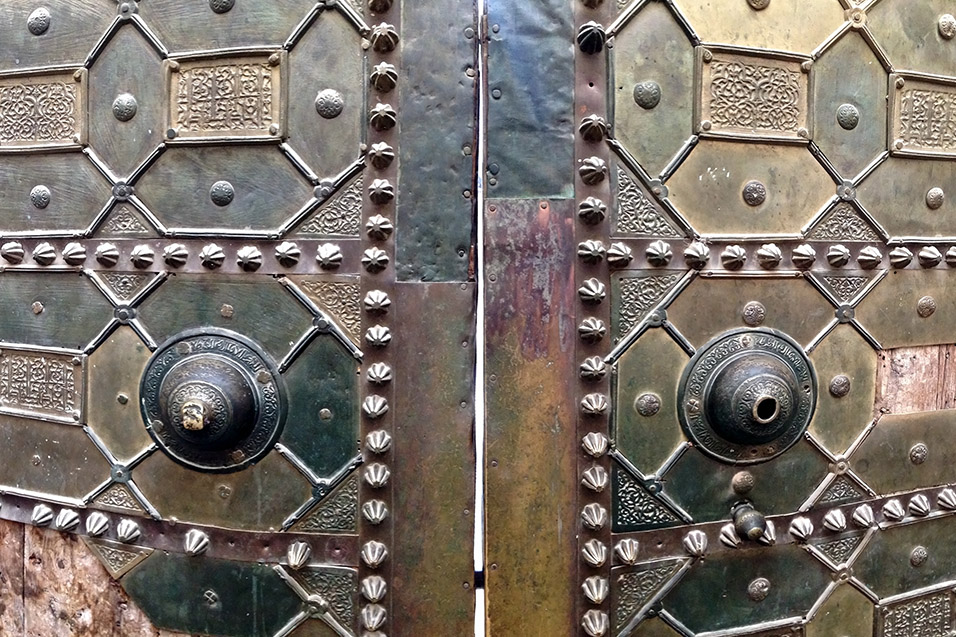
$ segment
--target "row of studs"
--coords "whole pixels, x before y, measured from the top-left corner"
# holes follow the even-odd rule
[[[587,439],[607,441],[608,415],[609,379],[598,340],[585,338],[578,342],[580,384],[582,391],[579,431]],[[609,539],[608,510],[610,506],[609,459],[603,454],[582,456],[578,463],[582,486],[579,517],[582,528],[580,546],[605,546]],[[632,250],[624,243],[614,243],[605,249],[604,239],[608,233],[605,207],[601,213],[590,216],[580,214],[575,234],[580,240],[577,246],[579,261],[577,281],[583,288],[607,278],[607,269],[600,266],[625,267],[633,260]],[[601,142],[608,132],[581,126],[577,144],[579,156],[577,190],[580,194],[580,206],[609,197],[609,185],[605,179],[608,148]],[[610,632],[609,609],[610,583],[605,573],[591,571],[604,565],[592,565],[585,560],[586,569],[581,570],[580,584],[585,604],[580,616],[581,628],[588,637],[603,637]],[[578,56],[575,107],[576,112],[603,112],[607,107],[605,100],[606,66],[600,56]],[[610,308],[579,294],[579,312],[590,314],[583,322],[603,329],[610,317]],[[599,2],[585,2],[585,10],[577,9],[578,21],[590,19],[595,14],[605,14],[614,6],[601,7]],[[603,32],[596,35],[601,42],[579,42],[586,54],[604,47]],[[605,120],[593,113],[584,119],[599,124]],[[605,171],[598,179],[593,178],[592,165]],[[589,21],[580,27],[582,33],[595,23]]]
[[[361,593],[366,602],[359,615],[364,637],[385,637],[384,629],[389,613],[385,601],[390,568],[383,564],[389,552],[385,540],[390,537],[390,528],[383,524],[388,515],[391,498],[389,487],[390,468],[384,461],[392,449],[392,437],[389,431],[389,400],[392,390],[392,370],[386,355],[391,338],[391,331],[386,320],[391,302],[389,293],[392,276],[387,276],[393,244],[387,243],[395,227],[388,217],[394,215],[395,190],[392,181],[397,173],[394,148],[389,142],[397,122],[397,113],[389,104],[376,101],[369,114],[372,142],[367,153],[368,166],[378,173],[370,183],[364,208],[371,213],[366,222],[367,238],[371,244],[363,253],[362,263],[367,273],[363,278],[364,308],[368,318],[379,321],[367,328],[365,337],[372,350],[365,355],[367,389],[362,404],[366,451],[375,458],[364,470],[365,485],[362,509],[364,524],[362,539],[370,538],[362,545]],[[399,73],[390,59],[397,49],[399,36],[393,27],[384,23],[374,29],[370,37],[371,48],[380,58],[371,71],[369,86],[381,96],[396,89]],[[392,0],[367,0],[370,11],[377,14],[388,13],[392,7]]]
[[[59,255],[55,246],[49,242],[43,241],[35,245],[30,252],[30,257],[34,263],[43,266],[54,265],[61,256],[63,263],[72,266],[81,266],[89,260],[87,245],[74,241],[66,244]],[[342,265],[344,258],[341,246],[333,243],[322,243],[316,249],[315,259],[321,270],[336,271]],[[256,272],[264,265],[264,249],[255,245],[245,245],[235,251],[235,260],[240,269],[246,272]],[[302,257],[302,249],[296,242],[284,241],[274,247],[275,261],[284,268],[291,269],[298,265]],[[371,273],[382,272],[389,266],[390,254],[376,246],[365,249],[361,258],[362,268]],[[227,257],[226,249],[215,243],[209,243],[200,248],[199,257],[201,265],[208,270],[216,270],[224,265]],[[129,262],[137,269],[150,269],[156,263],[157,252],[153,245],[143,243],[133,247],[128,256]],[[175,269],[185,267],[190,255],[189,247],[183,243],[171,243],[162,249],[162,260],[168,266]],[[97,263],[104,268],[111,268],[118,265],[122,255],[116,244],[109,242],[96,243],[93,255]],[[13,266],[24,264],[27,259],[27,247],[20,241],[9,241],[0,246],[0,258]],[[381,215],[373,215],[367,222],[367,233],[370,238],[384,240],[390,236],[393,230],[391,222]]]
[[[931,269],[944,262],[951,267],[956,267],[956,246],[949,247],[945,255],[935,246],[930,245],[921,247],[916,254],[907,246],[898,246],[891,249],[888,254],[890,267],[903,270],[915,260],[922,268]],[[578,244],[578,256],[584,263],[595,264],[605,261],[611,268],[626,268],[634,259],[633,250],[626,243],[616,242],[607,247],[600,240],[587,240]],[[672,245],[662,240],[655,240],[648,244],[645,250],[646,264],[661,269],[670,265],[674,256]],[[783,251],[775,243],[765,243],[754,251],[753,257],[762,269],[770,271],[777,269],[783,262]],[[696,240],[686,247],[683,254],[685,264],[694,269],[702,269],[710,265],[711,249],[707,244]],[[745,248],[737,244],[730,244],[720,252],[720,261],[723,268],[733,271],[742,269],[750,256]],[[791,264],[802,271],[811,269],[817,260],[817,251],[812,245],[803,243],[793,248],[791,252]],[[842,268],[850,264],[853,257],[851,250],[841,243],[827,246],[825,259],[832,268]],[[870,270],[877,268],[883,261],[883,254],[876,246],[865,246],[859,250],[855,260],[861,269]]]

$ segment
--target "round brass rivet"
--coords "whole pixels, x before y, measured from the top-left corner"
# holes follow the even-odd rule
[[[112,111],[116,119],[122,122],[128,122],[134,118],[138,109],[138,104],[134,96],[128,93],[122,93],[116,97],[112,105]]]
[[[659,396],[649,392],[639,395],[635,401],[635,408],[640,415],[644,417],[650,417],[658,413],[661,407],[661,400]]]
[[[234,307],[230,304],[222,304],[220,311],[221,316],[228,319],[233,317],[235,313]]]
[[[757,11],[763,10],[769,6],[771,0],[746,0],[751,8]]]
[[[659,84],[651,80],[638,82],[634,87],[633,92],[633,96],[635,103],[645,110],[649,110],[654,108],[661,102],[661,88]]]
[[[29,16],[27,22],[28,29],[30,33],[37,36],[42,35],[47,32],[51,24],[51,14],[49,10],[44,7],[40,7],[32,12]]]
[[[956,36],[956,18],[951,14],[942,14],[938,20],[938,30],[940,34],[944,39],[949,40]]]
[[[842,374],[835,376],[831,380],[829,387],[830,392],[834,397],[841,398],[845,396],[849,393],[851,386],[851,382],[848,376]]]
[[[756,578],[748,586],[748,596],[752,601],[757,602],[763,601],[769,594],[771,587],[770,581],[765,578]]]
[[[733,491],[739,495],[743,495],[750,492],[753,488],[755,484],[755,479],[752,473],[748,471],[740,471],[733,476],[731,484]]]
[[[910,562],[913,567],[919,567],[923,565],[928,558],[928,552],[926,548],[922,546],[917,546],[912,549],[910,557]]]
[[[917,312],[920,317],[927,318],[933,315],[937,309],[937,305],[934,298],[930,296],[925,296],[920,298],[917,305]]]
[[[236,0],[209,0],[209,5],[212,11],[218,14],[228,13],[234,6]]]
[[[837,108],[837,120],[840,126],[846,130],[852,130],[856,128],[859,123],[860,117],[860,113],[856,106],[848,103],[844,103]]]
[[[742,197],[746,204],[756,207],[762,204],[766,201],[767,191],[765,186],[760,182],[755,180],[747,183],[744,187],[742,193]]]
[[[751,301],[746,304],[743,309],[741,314],[744,323],[749,326],[754,327],[761,325],[764,321],[766,317],[766,309],[764,305],[755,301]]]
[[[319,415],[320,419],[324,421],[329,421],[332,417],[332,411],[326,408],[320,409]]]
[[[37,315],[41,314],[45,310],[43,303],[39,302],[40,301],[36,301],[32,304],[31,308],[34,314]]]
[[[229,205],[233,200],[235,196],[235,191],[233,185],[227,181],[218,181],[210,188],[210,198],[214,204],[221,207]]]
[[[117,402],[122,405],[123,405],[127,404],[129,400],[129,396],[125,393],[121,393],[117,395]]]
[[[939,187],[933,187],[928,190],[925,197],[925,201],[928,208],[932,210],[937,210],[942,206],[945,198],[944,191]]]
[[[926,461],[928,454],[928,446],[924,443],[921,442],[916,444],[910,449],[909,454],[910,461],[915,465],[920,465]]]

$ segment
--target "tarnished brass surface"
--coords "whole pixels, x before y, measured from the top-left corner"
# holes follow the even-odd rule
[[[952,593],[956,578],[951,552],[940,546],[956,504],[947,440],[949,413],[918,410],[949,407],[947,353],[954,338],[949,271],[956,263],[956,236],[950,228],[954,73],[947,64],[956,35],[956,17],[944,2],[759,0],[567,2],[562,17],[573,21],[564,44],[573,50],[574,80],[566,74],[567,54],[543,37],[532,55],[548,54],[548,89],[528,91],[554,109],[573,91],[572,124],[556,130],[551,110],[520,130],[538,140],[518,150],[500,123],[522,112],[498,82],[494,65],[543,29],[537,21],[514,24],[517,11],[489,5],[489,153],[537,170],[496,175],[504,185],[534,174],[538,188],[522,181],[507,209],[528,209],[551,192],[564,149],[574,148],[572,239],[542,230],[541,217],[517,216],[519,227],[497,230],[494,205],[485,214],[501,237],[521,237],[511,245],[540,254],[538,282],[565,278],[575,300],[561,317],[552,316],[556,296],[526,297],[503,309],[490,277],[492,309],[539,319],[543,329],[573,329],[578,341],[544,371],[520,359],[508,379],[534,373],[539,384],[564,374],[556,397],[576,407],[576,485],[552,502],[561,464],[539,467],[542,450],[527,455],[519,486],[550,521],[571,505],[575,520],[564,536],[525,534],[516,549],[528,559],[522,577],[489,578],[489,624],[527,635],[544,625],[549,635],[697,635],[710,637],[911,636],[956,631]],[[782,452],[754,465],[733,465],[757,438],[775,421],[736,391],[772,371],[734,358],[767,329],[782,332],[817,383],[816,412]],[[552,557],[562,537],[576,540],[577,573],[563,607],[575,609],[571,623],[555,625],[552,602],[567,577],[566,564]],[[529,416],[497,407],[489,412],[489,456],[527,430]],[[680,369],[701,364],[697,394],[678,398]],[[540,405],[537,386],[511,383],[514,403]],[[508,516],[515,504],[491,491],[489,521]],[[710,416],[712,429],[684,431],[694,413]],[[523,600],[521,619],[497,599]],[[706,404],[711,395],[729,395],[726,409]],[[547,25],[561,24],[549,6]],[[537,605],[524,601],[538,590]]]
[[[250,637],[466,634],[474,623],[474,288],[478,59],[477,11],[473,1],[445,0],[419,5],[389,0],[129,0],[54,0],[41,5],[15,0],[0,5],[0,191],[0,518],[53,531],[92,557],[74,563],[58,556],[0,553],[4,582],[23,559],[80,589],[103,569],[142,611],[138,627],[63,597],[66,587],[35,585],[47,598],[13,585],[0,606],[55,618],[41,624],[28,618],[0,624],[44,634],[194,634]]]

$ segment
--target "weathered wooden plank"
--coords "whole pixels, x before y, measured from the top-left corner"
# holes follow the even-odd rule
[[[180,637],[182,633],[175,633],[154,628],[144,614],[130,601],[117,582],[112,580],[98,560],[76,536],[25,526],[23,530],[22,597],[24,620],[20,633],[2,633],[6,635],[23,634],[29,637],[71,636],[110,637]],[[7,554],[11,552],[8,548],[0,553]]]
[[[898,348],[880,352],[876,386],[877,390],[876,401],[877,408],[890,413],[907,413],[951,408],[956,407],[956,344]]]
[[[0,635],[18,635],[23,633],[24,627],[23,582],[24,570],[24,533],[22,525],[5,521],[0,521],[0,590]]]
[[[575,392],[568,389],[568,380],[574,378],[573,358],[576,330],[572,314],[575,301],[573,270],[573,201],[490,200],[486,216],[486,345],[485,349],[486,425],[486,543],[487,631],[489,635],[546,635],[553,637],[575,634],[574,601],[577,562],[576,547],[577,517],[575,507],[577,453]]]

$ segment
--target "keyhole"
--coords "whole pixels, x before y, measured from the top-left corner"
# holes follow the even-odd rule
[[[753,413],[754,417],[760,424],[767,424],[775,420],[778,416],[780,412],[779,402],[771,396],[760,396],[754,404]]]

